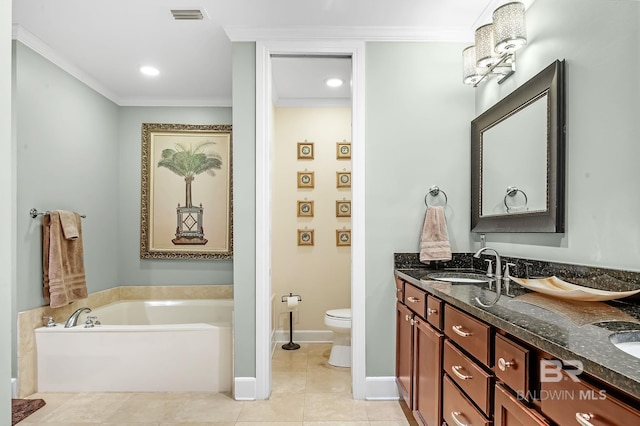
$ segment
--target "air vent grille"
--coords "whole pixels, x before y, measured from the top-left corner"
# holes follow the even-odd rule
[[[201,10],[194,9],[192,10],[170,10],[175,20],[202,20],[204,16]]]

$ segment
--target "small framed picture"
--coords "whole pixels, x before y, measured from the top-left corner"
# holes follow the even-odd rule
[[[298,200],[297,203],[297,216],[300,217],[313,217],[314,215],[314,201],[302,201]]]
[[[350,159],[351,157],[351,143],[349,142],[338,142],[336,145],[336,151],[337,159]]]
[[[314,231],[313,229],[309,230],[307,229],[301,230],[303,229],[298,229],[297,232],[298,237],[297,240],[297,245],[300,246],[313,246],[314,244]]]
[[[314,172],[308,172],[304,171],[306,172],[297,172],[297,187],[300,188],[314,188]]]
[[[350,246],[351,244],[351,230],[336,230],[336,246]]]
[[[337,188],[346,188],[351,187],[351,172],[336,172],[337,184]]]
[[[298,142],[297,145],[297,158],[300,159],[314,159],[314,143],[312,142]]]
[[[336,201],[336,217],[351,217],[351,201]]]

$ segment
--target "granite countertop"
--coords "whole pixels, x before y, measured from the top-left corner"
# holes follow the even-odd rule
[[[585,372],[640,400],[640,360],[615,347],[609,340],[610,335],[619,331],[640,330],[640,305],[617,301],[607,302],[579,302],[556,299],[530,291],[514,283],[510,285],[510,295],[505,295],[504,291],[496,304],[490,307],[483,307],[475,300],[476,296],[487,305],[497,297],[495,291],[488,290],[487,284],[461,284],[430,280],[427,275],[436,271],[422,268],[395,269],[399,277],[462,310],[564,361],[575,360],[582,362]]]

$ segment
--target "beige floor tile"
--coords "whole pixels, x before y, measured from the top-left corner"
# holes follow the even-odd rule
[[[286,422],[280,421],[278,422],[239,422],[235,423],[235,426],[303,426],[303,422]]]
[[[405,419],[401,420],[395,421],[371,421],[370,420],[369,425],[374,426],[410,426],[411,424]],[[417,423],[413,423],[416,425],[417,426]]]
[[[125,393],[97,393],[80,393],[68,399],[50,413],[41,419],[40,423],[62,423],[66,424],[81,423],[103,423],[120,408],[120,406],[132,395]]]
[[[305,393],[307,377],[307,372],[282,372],[274,371],[272,374],[272,393]]]
[[[355,422],[345,421],[319,421],[317,422],[313,421],[311,422],[304,422],[304,426],[369,426],[370,423],[368,421],[364,421],[360,422],[360,421]]]
[[[306,392],[311,393],[322,393],[326,392],[333,393],[350,393],[351,389],[351,378],[349,369],[330,368],[326,368],[321,370],[308,371],[306,381]]]
[[[76,395],[72,393],[37,393],[26,398],[30,399],[42,399],[45,401],[45,405],[41,408],[20,422],[20,425],[29,425],[38,423],[45,417],[50,414],[61,405]]]
[[[273,393],[269,400],[253,401],[246,401],[237,421],[245,422],[301,422],[303,419],[303,406],[305,399],[304,393]]]
[[[177,393],[166,393],[136,393],[131,395],[119,408],[116,412],[105,420],[106,422],[123,424],[127,423],[169,421],[174,419],[178,410],[185,401],[185,397]]]
[[[353,400],[350,394],[340,393],[311,393],[307,392],[305,395],[304,410],[304,421],[368,421],[365,405],[365,401]]]
[[[237,421],[239,415],[245,402],[233,400],[229,395],[214,393],[199,392],[197,393],[189,393],[187,398],[184,399],[173,415],[173,419],[165,419],[169,421],[176,423],[195,422],[211,423],[216,422],[220,423]]]
[[[306,352],[298,353],[295,351],[285,351],[289,353],[276,354],[272,360],[272,371],[306,372],[307,366],[308,355]]]
[[[238,423],[234,422],[176,422],[162,422],[157,425],[160,426],[234,426]]]
[[[365,401],[365,407],[367,412],[368,420],[371,421],[406,420],[405,416],[399,401]]]

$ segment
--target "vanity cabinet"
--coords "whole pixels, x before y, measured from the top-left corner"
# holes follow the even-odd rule
[[[561,375],[553,375],[545,380],[541,380],[540,387],[541,399],[540,406],[542,413],[556,423],[562,425],[580,425],[584,426],[617,425],[623,426],[640,425],[640,406],[636,403],[635,408],[611,394],[605,386],[593,384],[585,374],[576,375],[574,370],[567,371],[563,369],[559,371]],[[552,363],[551,368],[555,369],[559,363]],[[540,362],[550,362],[544,359]]]
[[[427,293],[410,285],[406,285],[403,290],[396,293],[404,293],[404,301],[398,298],[397,304],[396,327],[396,380],[401,397],[412,412],[414,417],[420,424],[428,426],[440,426],[442,422],[441,411],[441,377],[443,334],[426,320],[427,312]]]

